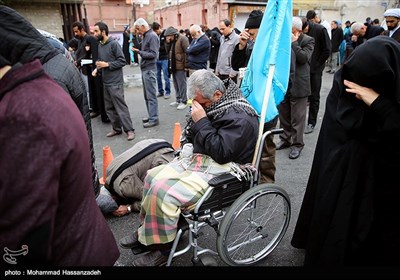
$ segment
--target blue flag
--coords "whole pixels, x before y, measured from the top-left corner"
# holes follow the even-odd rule
[[[245,97],[261,116],[265,116],[264,121],[266,122],[271,120],[278,115],[278,111],[277,106],[283,101],[288,85],[290,68],[292,17],[292,0],[269,0],[257,35],[252,53],[241,85],[241,89]],[[266,112],[262,113],[264,98],[268,94]],[[272,72],[272,84],[268,88],[267,83],[269,73]]]

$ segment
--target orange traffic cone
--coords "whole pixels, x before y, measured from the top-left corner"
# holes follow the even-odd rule
[[[181,132],[182,134],[181,126],[179,122],[175,123],[173,138],[173,142],[172,147],[176,150],[180,148],[180,142]]]
[[[108,146],[104,146],[103,149],[103,171],[102,176],[99,180],[100,184],[104,185],[106,181],[106,170],[108,166],[114,158],[110,147]]]

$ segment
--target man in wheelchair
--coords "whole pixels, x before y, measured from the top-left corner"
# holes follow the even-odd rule
[[[176,235],[181,210],[191,210],[208,188],[208,181],[215,176],[236,169],[237,165],[251,162],[256,145],[258,130],[258,115],[244,97],[235,83],[229,79],[222,81],[210,71],[204,69],[195,72],[188,78],[187,92],[188,98],[193,99],[191,117],[184,131],[187,141],[193,145],[193,153],[183,152],[170,163],[158,166],[148,171],[144,184],[143,198],[140,212],[141,226],[131,235],[120,239],[120,246],[124,248],[133,248],[144,245],[150,250],[132,262],[134,266],[161,266],[166,264],[171,247]]]

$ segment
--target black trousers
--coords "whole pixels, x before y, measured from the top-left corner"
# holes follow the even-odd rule
[[[320,93],[322,81],[322,70],[321,72],[313,73],[310,74],[310,78],[311,94],[308,99],[309,101],[309,106],[308,123],[315,127],[317,120],[320,102]]]

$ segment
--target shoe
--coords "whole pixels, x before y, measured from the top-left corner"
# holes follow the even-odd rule
[[[146,123],[149,122],[149,118],[142,118],[142,123]]]
[[[155,121],[148,121],[148,122],[143,124],[144,129],[145,128],[148,128],[153,127],[159,125],[159,121],[157,120]]]
[[[300,156],[301,150],[301,148],[297,147],[294,146],[294,148],[293,146],[289,154],[289,158],[292,159],[296,159]]]
[[[325,71],[326,73],[330,73],[332,71],[330,69]]]
[[[138,240],[138,232],[136,231],[131,235],[127,236],[120,239],[119,243],[120,247],[127,249],[129,249],[137,247],[141,245],[142,245]]]
[[[168,99],[172,96],[170,94],[166,94],[165,96],[164,94],[164,99]]]
[[[118,135],[122,133],[122,131],[118,131],[112,130],[111,132],[107,133],[106,137],[107,136],[108,137],[112,137]]]
[[[163,97],[165,95],[161,93],[160,93],[156,95],[158,96],[156,97]]]
[[[171,106],[176,107],[180,104],[177,102],[173,102],[169,104]]]
[[[147,253],[138,258],[133,261],[133,266],[141,266],[146,267],[144,266],[151,267],[157,267],[164,266],[167,264],[168,258],[167,256],[162,254],[160,250],[156,250],[154,251],[150,251]]]
[[[337,71],[336,70],[332,70],[328,73],[333,74]]]
[[[304,133],[307,134],[312,133],[314,129],[314,126],[310,124],[309,123],[305,129]]]
[[[279,150],[284,149],[290,147],[290,144],[286,142],[281,140],[282,141],[279,141],[276,145],[276,150]]]
[[[182,110],[186,108],[187,106],[187,104],[181,103],[179,103],[179,105],[177,107],[178,110]]]
[[[94,118],[100,115],[100,113],[98,112],[90,112],[90,118]]]
[[[135,133],[132,131],[128,131],[127,134],[127,140],[130,141],[134,139],[135,137]]]

